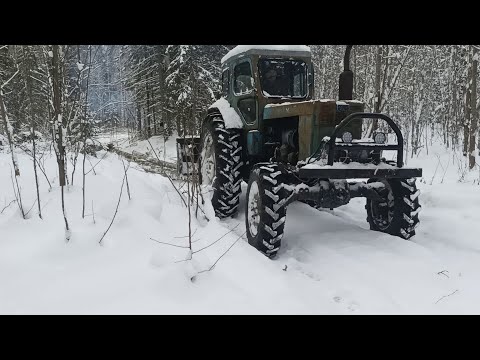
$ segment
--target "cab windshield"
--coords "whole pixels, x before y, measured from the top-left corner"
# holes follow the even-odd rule
[[[307,66],[305,61],[281,59],[263,59],[259,61],[259,66],[262,90],[264,96],[273,97],[303,98],[307,96],[307,87],[306,82]]]

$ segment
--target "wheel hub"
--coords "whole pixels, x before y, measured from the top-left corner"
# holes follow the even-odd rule
[[[251,235],[254,237],[257,235],[260,221],[259,198],[260,198],[259,189],[257,183],[253,182],[250,187],[250,190],[248,195],[247,208],[248,229]]]
[[[210,132],[207,132],[204,137],[202,144],[201,159],[201,165],[202,185],[212,185],[216,174],[215,151],[213,142],[213,138]]]
[[[371,202],[371,212],[373,221],[377,227],[381,230],[386,230],[390,225],[393,219],[394,213],[394,199],[393,192],[390,185],[387,181],[382,181],[385,185],[384,193],[380,194],[383,198],[382,202],[373,200]]]

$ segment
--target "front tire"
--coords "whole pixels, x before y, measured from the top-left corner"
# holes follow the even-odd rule
[[[382,201],[378,201],[367,199],[366,207],[367,213],[367,221],[369,222],[371,230],[387,233],[407,240],[415,235],[415,229],[419,223],[419,219],[418,214],[421,208],[418,197],[420,192],[416,187],[415,183],[416,179],[403,179],[371,180],[368,182],[379,181],[385,183],[385,189],[382,191],[384,199]]]
[[[292,191],[289,191],[284,185],[285,180],[284,175],[277,164],[257,164],[252,170],[247,188],[245,213],[246,223],[246,232],[249,244],[270,258],[275,257],[281,245],[281,240],[284,233],[286,214],[286,206]]]

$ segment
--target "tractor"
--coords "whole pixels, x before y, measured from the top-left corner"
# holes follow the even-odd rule
[[[403,167],[403,136],[395,122],[385,114],[364,112],[365,105],[360,101],[352,100],[354,75],[350,68],[351,45],[346,46],[343,71],[339,78],[339,99],[314,99],[314,70],[309,46],[241,45],[233,49],[221,59],[222,79],[222,93],[216,102],[210,106],[202,126],[197,155],[200,183],[209,189],[216,216],[222,218],[235,216],[238,211],[242,180],[248,183],[245,208],[246,233],[249,243],[269,258],[274,258],[279,250],[284,232],[288,205],[295,201],[301,201],[314,207],[333,209],[346,204],[354,197],[365,197],[367,218],[370,229],[409,239],[415,235],[415,229],[419,222],[418,214],[420,209],[416,179],[422,176],[422,169]],[[362,137],[367,123],[376,125],[367,138]],[[387,160],[384,154],[392,154],[397,159]]]

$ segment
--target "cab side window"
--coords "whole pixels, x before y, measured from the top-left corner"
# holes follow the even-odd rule
[[[229,69],[225,69],[222,74],[222,95],[225,97],[227,97],[229,92],[229,77],[230,73]]]
[[[254,87],[254,83],[250,63],[246,61],[239,64],[235,66],[234,71],[234,93],[237,95],[242,95],[250,93]]]

